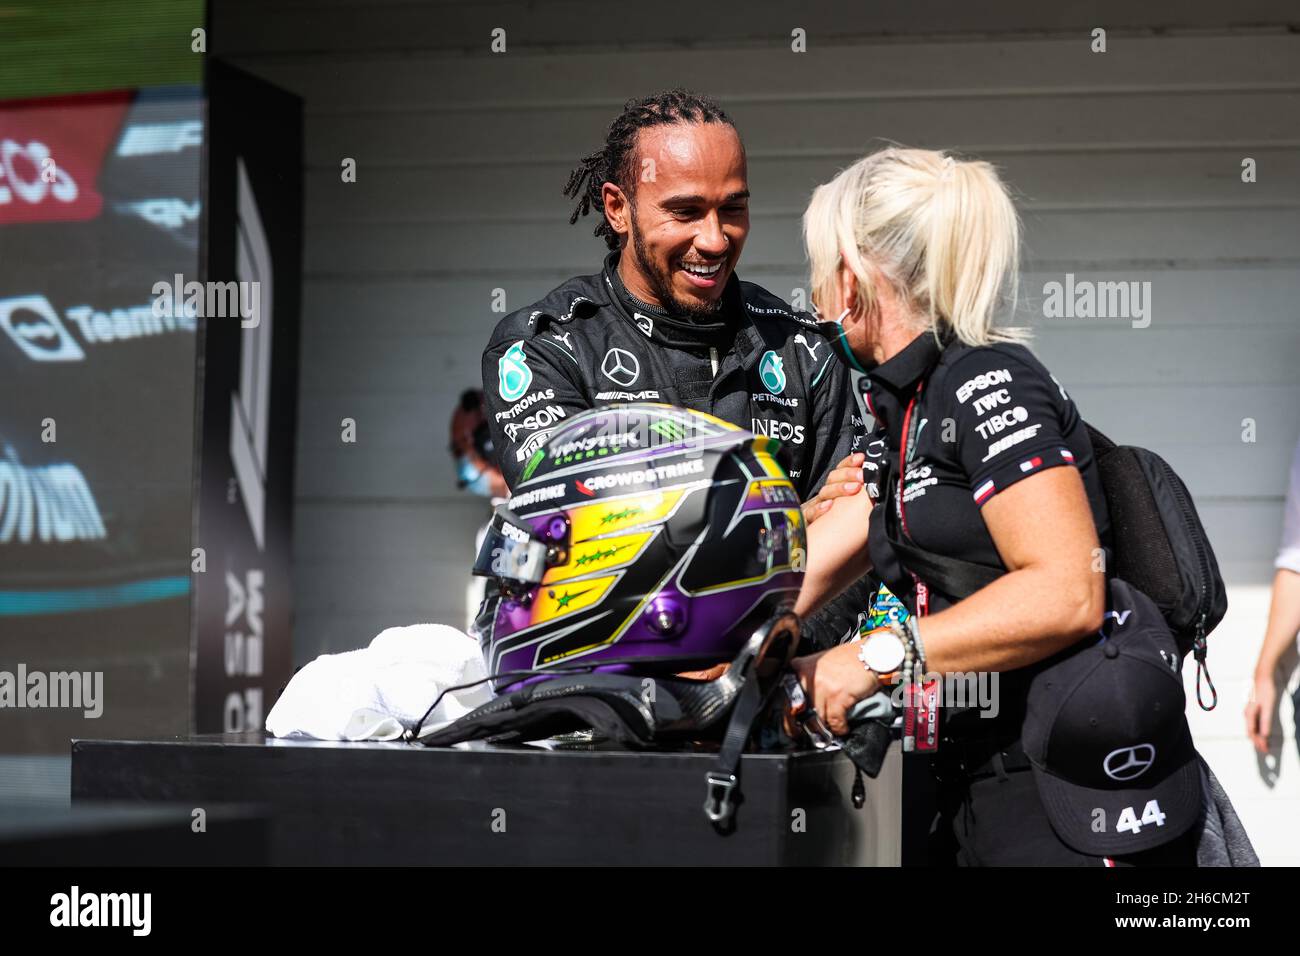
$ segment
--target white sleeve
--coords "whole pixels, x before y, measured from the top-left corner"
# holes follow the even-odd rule
[[[1282,541],[1275,563],[1276,569],[1286,569],[1300,573],[1300,443],[1298,443],[1293,458],[1284,509]]]

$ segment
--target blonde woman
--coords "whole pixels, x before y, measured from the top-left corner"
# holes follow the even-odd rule
[[[982,710],[945,708],[939,716],[939,745],[932,755],[939,813],[930,836],[931,862],[951,864],[1114,864],[1073,850],[1056,836],[1044,811],[1019,740],[1029,676],[1043,660],[1096,635],[1106,610],[1105,575],[1097,572],[1109,521],[1091,446],[1081,415],[1066,391],[1022,343],[1025,333],[995,324],[1016,281],[1020,229],[1013,204],[993,167],[929,151],[890,148],[867,156],[816,190],[803,220],[817,312],[840,323],[832,342],[845,362],[863,371],[864,402],[875,419],[866,493],[837,498],[808,528],[808,571],[797,611],[810,614],[867,571],[883,582],[872,617],[876,621],[911,617],[928,674],[998,673],[997,696]],[[910,640],[896,631],[891,638],[880,631],[794,662],[809,703],[836,734],[847,732],[846,712],[895,677],[898,649]],[[891,540],[952,557],[1008,572],[959,602],[909,572]],[[1162,858],[1188,863],[1185,840]],[[905,774],[927,769],[908,756]]]

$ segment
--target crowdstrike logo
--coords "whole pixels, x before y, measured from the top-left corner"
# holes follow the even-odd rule
[[[703,472],[704,464],[699,458],[686,462],[653,467],[642,470],[594,476],[586,479],[587,489],[592,492],[631,485],[660,482]]]
[[[529,506],[563,497],[566,487],[565,483],[561,483],[528,491],[510,499],[509,506],[512,510]]]

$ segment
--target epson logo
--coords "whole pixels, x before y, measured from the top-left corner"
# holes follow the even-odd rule
[[[504,427],[504,432],[509,440],[514,441],[520,432],[549,427],[565,417],[567,413],[562,406],[552,405],[542,409],[518,422],[509,422]]]
[[[995,385],[1001,385],[1012,381],[1012,376],[1008,369],[1001,369],[980,374],[962,384],[957,390],[956,394],[959,402],[964,404],[975,392],[983,390]]]
[[[527,544],[530,539],[528,534],[523,530],[508,521],[501,523],[501,529],[504,536],[516,542],[523,544]]]

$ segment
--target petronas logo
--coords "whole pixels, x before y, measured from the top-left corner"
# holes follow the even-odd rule
[[[499,393],[503,400],[513,402],[523,397],[532,381],[532,373],[527,364],[523,348],[524,342],[520,340],[510,347],[498,361]]]
[[[774,350],[769,350],[764,355],[759,365],[760,378],[765,388],[773,395],[778,395],[782,393],[786,385],[786,377],[783,367],[783,359]]]

